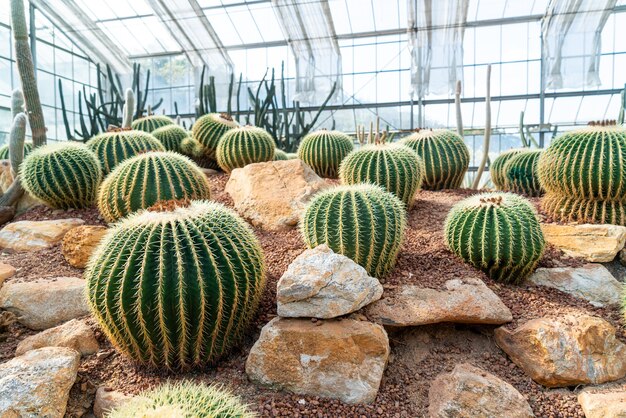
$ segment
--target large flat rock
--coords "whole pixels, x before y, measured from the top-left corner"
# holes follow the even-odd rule
[[[32,251],[36,251],[50,247],[60,242],[68,231],[73,228],[84,223],[83,219],[73,218],[63,219],[45,221],[20,221],[8,224],[0,230],[0,248],[11,251],[21,252]]]
[[[590,262],[609,262],[613,260],[619,252],[623,249],[626,242],[626,227],[607,224],[603,225],[587,224],[573,225],[541,224],[546,241],[552,244],[563,251],[567,255],[582,258]]]
[[[582,408],[586,418],[626,418],[626,390],[616,392],[594,393],[585,390],[578,395],[578,401]]]
[[[96,353],[99,349],[99,345],[91,328],[83,320],[73,319],[63,324],[53,328],[48,329],[37,334],[27,337],[18,344],[15,355],[19,356],[31,350],[46,347],[64,347],[71,348],[77,351],[82,355],[88,355]]]
[[[512,314],[496,294],[487,287],[482,280],[474,278],[460,280],[456,279],[447,281],[443,290],[438,290],[410,285],[404,285],[399,290],[368,306],[365,310],[365,314],[370,320],[387,326],[400,327],[414,326],[445,322],[450,322],[474,324],[502,324],[512,321]]]

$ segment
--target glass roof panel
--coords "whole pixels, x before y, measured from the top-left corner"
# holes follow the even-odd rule
[[[345,0],[331,0],[328,2],[330,8],[335,28],[337,34],[345,34],[352,33],[351,21],[351,17],[348,13],[347,5]]]
[[[374,18],[371,1],[357,0],[345,0],[350,18],[352,33],[366,32],[375,31]]]
[[[391,2],[386,0],[373,0],[374,18],[375,29],[379,31],[383,30],[396,29],[407,26],[406,9],[406,1]],[[400,4],[404,5],[404,19],[400,22],[400,11],[399,13]]]
[[[502,0],[480,0],[479,2],[475,20],[480,20],[497,19],[502,17],[504,13],[504,9],[507,2]],[[519,3],[528,3],[528,0],[520,2],[519,0],[514,0],[514,2]],[[469,15],[468,18],[469,21]]]
[[[233,24],[225,8],[217,8],[215,9],[209,9],[204,11],[206,17],[222,42],[225,46],[236,45],[240,45],[244,43],[237,29]]]
[[[226,9],[233,26],[236,28],[243,43],[257,43],[264,42],[255,20],[247,6],[243,5],[244,6],[236,6]]]
[[[260,34],[264,42],[276,41],[285,39],[279,23],[277,19],[274,11],[270,4],[252,4],[247,6],[251,15],[256,23],[256,27],[260,28]]]

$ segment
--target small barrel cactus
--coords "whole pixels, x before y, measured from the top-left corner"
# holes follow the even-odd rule
[[[9,158],[9,146],[10,145],[6,144],[0,147],[0,160],[8,160]],[[26,157],[33,149],[32,143],[29,143],[25,142],[24,145],[24,157]]]
[[[301,231],[308,248],[314,248],[321,244],[326,244],[334,251],[348,257],[365,268],[369,274],[380,278],[392,269],[403,241],[406,227],[406,211],[402,202],[394,195],[375,185],[361,184],[349,186],[340,186],[320,192],[309,203],[301,221]]]
[[[150,115],[133,121],[130,127],[134,130],[138,130],[146,132],[151,133],[157,129],[164,126],[174,124],[174,120],[164,115]]]
[[[287,153],[277,148],[278,149],[275,149],[274,157],[274,161],[288,160],[288,158]]]
[[[208,158],[216,159],[215,154],[217,149],[217,145],[220,139],[226,132],[239,126],[237,122],[228,114],[222,113],[211,113],[202,116],[196,120],[192,128],[192,137],[206,148],[206,154]]]
[[[497,189],[502,191],[506,191],[510,190],[507,181],[507,177],[504,168],[507,162],[513,157],[520,153],[525,151],[525,149],[511,149],[503,152],[498,155],[493,161],[489,168],[489,171],[491,175],[491,179],[494,185]]]
[[[304,136],[299,146],[298,151],[298,157],[313,169],[319,176],[329,178],[337,178],[339,173],[339,168],[342,161],[354,148],[352,139],[347,135],[338,131],[328,131],[323,129]]]
[[[236,168],[240,168],[252,163],[272,161],[274,159],[275,145],[274,141],[270,134],[262,128],[251,126],[244,126],[229,130],[222,136],[217,146],[216,156],[218,164],[223,171],[230,172]]]
[[[287,158],[288,160],[297,159],[299,158],[297,153],[286,153]]]
[[[487,273],[492,279],[504,282],[519,283],[529,275],[535,268],[544,251],[545,241],[535,209],[527,200],[520,196],[510,193],[487,193],[475,195],[460,202],[452,208],[445,222],[445,241],[451,251],[471,264]]]
[[[152,134],[164,147],[167,150],[181,153],[182,149],[181,145],[184,140],[189,137],[189,132],[180,126],[175,124],[164,126],[153,131]]]
[[[151,151],[165,151],[164,146],[152,135],[142,131],[116,129],[111,131],[98,135],[88,141],[86,145],[97,155],[102,167],[104,173],[108,174],[121,162],[140,153]]]
[[[543,150],[525,150],[513,156],[505,163],[504,169],[506,177],[506,183],[509,190],[520,194],[524,194],[531,197],[540,196],[543,192],[542,188],[539,182],[537,171],[538,161]]]
[[[89,207],[94,203],[102,177],[102,171],[96,155],[83,144],[71,142],[65,142],[56,144],[51,144],[35,149],[26,157],[21,165],[20,174],[24,188],[28,193],[52,207],[61,209]]]
[[[470,161],[469,151],[462,138],[453,131],[441,129],[434,130],[421,130],[403,139],[401,143],[413,149],[424,162],[425,172],[423,188],[429,190],[454,189],[461,186]]]
[[[542,199],[541,204],[542,210],[556,221],[602,224],[626,225],[626,203],[616,201],[579,199],[561,194],[547,192]]]
[[[143,393],[106,414],[107,418],[172,418],[176,417],[185,418],[256,418],[256,414],[249,411],[248,407],[229,391],[217,385],[208,386],[200,383],[193,383],[188,382],[166,383]]]
[[[119,165],[106,177],[101,186],[98,198],[98,207],[104,219],[108,222],[113,222],[135,211],[149,207],[160,201],[166,200],[189,199],[210,199],[210,190],[208,180],[197,165],[184,156],[173,152],[150,152],[133,157],[125,161]]]
[[[339,176],[343,184],[371,183],[379,185],[395,195],[404,202],[407,208],[411,207],[416,193],[421,186],[424,175],[423,162],[412,149],[400,144],[381,144],[367,146],[352,152],[342,161],[339,172]]]
[[[182,369],[213,364],[238,342],[254,313],[264,289],[266,268],[260,243],[247,223],[231,210],[218,203],[206,201],[163,201],[150,208],[131,215],[113,226],[105,236],[92,256],[85,272],[88,302],[92,312],[106,335],[117,349],[140,363],[155,367]]]

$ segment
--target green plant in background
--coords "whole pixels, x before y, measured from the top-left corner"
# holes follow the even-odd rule
[[[107,414],[107,418],[225,418],[256,418],[256,414],[249,411],[248,407],[229,391],[220,386],[214,385],[209,386],[201,383],[194,383],[186,381],[174,383],[168,382],[150,390],[145,391],[135,398]]]
[[[526,199],[511,193],[486,193],[473,196],[460,202],[453,207],[447,217],[445,224],[445,242],[452,252],[474,266],[484,271],[494,280],[511,283],[519,283],[534,270],[544,251],[545,241],[535,209]]]
[[[204,150],[201,154],[206,158],[216,161],[216,157],[215,155],[218,143],[220,139],[226,132],[239,126],[237,122],[233,120],[231,116],[223,113],[222,114],[213,113],[204,115],[197,119],[192,128],[192,137],[204,147]]]
[[[275,145],[274,140],[264,129],[252,126],[244,126],[229,130],[222,136],[217,146],[216,155],[217,161],[221,169],[227,172],[231,172],[234,168],[240,168],[252,163],[272,161],[274,159]]]
[[[9,159],[9,144],[6,144],[0,147],[0,160],[4,160]],[[32,143],[25,142],[24,145],[24,157],[26,156],[32,151],[33,147]]]
[[[455,132],[441,129],[427,130],[422,129],[403,139],[401,143],[413,149],[424,162],[425,172],[423,188],[429,190],[456,189],[460,187],[469,166],[470,156],[469,151],[462,138]]]
[[[264,289],[266,269],[262,249],[251,228],[236,213],[220,204],[206,201],[163,201],[146,210],[132,215],[113,226],[92,256],[85,272],[88,300],[93,314],[107,336],[119,350],[140,363],[159,368],[182,369],[213,364],[237,343],[255,312]],[[132,160],[123,165],[134,165]]]
[[[181,153],[182,149],[181,145],[183,141],[189,137],[189,132],[182,127],[175,124],[164,126],[153,131],[152,134],[165,148],[167,150]]]
[[[525,149],[510,149],[499,154],[494,160],[489,169],[491,176],[491,180],[498,190],[505,191],[510,190],[510,186],[507,183],[507,177],[505,169],[506,163],[513,157],[525,151]]]
[[[208,180],[196,164],[183,155],[169,152],[150,152],[138,155],[127,160],[118,165],[105,179],[101,185],[98,197],[98,207],[104,219],[108,222],[113,222],[135,211],[149,207],[162,200],[195,199],[210,199],[210,190]]]
[[[393,267],[403,241],[406,227],[406,211],[402,202],[394,195],[375,185],[361,184],[349,186],[340,186],[320,192],[310,202],[301,221],[301,232],[305,242],[310,249],[322,244],[326,244],[337,253],[343,254],[362,266],[373,276],[380,278],[390,271]]]
[[[538,177],[537,168],[538,170],[538,161],[543,150],[533,150],[527,149],[509,158],[503,169],[506,176],[506,183],[510,191],[532,197],[539,196],[543,193]]]
[[[286,153],[283,151],[279,149],[275,149],[274,156],[274,161],[278,161],[287,160],[289,159]]]
[[[155,130],[164,126],[174,124],[174,120],[164,115],[155,115],[149,114],[149,115],[135,120],[132,122],[131,127],[134,130],[138,130],[146,132],[151,133]]]
[[[620,225],[626,225],[624,216],[626,199],[626,128],[615,124],[615,121],[591,122],[589,127],[565,133],[555,139],[539,158],[538,169],[539,180],[547,195],[542,202],[542,208],[557,221],[571,221],[597,223],[614,223]]]
[[[94,203],[102,175],[100,164],[95,154],[84,145],[68,142],[66,143],[53,144],[37,148],[31,152],[21,165],[20,174],[25,190],[35,197],[52,207],[61,209],[89,207]]]
[[[342,184],[349,185],[363,183],[377,184],[403,201],[408,209],[412,206],[415,195],[422,183],[424,175],[424,168],[422,160],[412,149],[400,144],[383,144],[368,145],[352,152],[343,160],[340,167],[339,174]]]
[[[101,134],[88,141],[86,144],[90,149],[96,153],[100,162],[104,173],[107,174],[113,170],[119,163],[141,153],[153,151],[165,151],[164,146],[152,135],[142,131],[117,129],[112,131]]]
[[[313,169],[319,176],[329,178],[337,178],[341,162],[354,148],[352,139],[347,135],[338,131],[328,131],[323,129],[311,133],[305,136],[299,146],[297,156]]]

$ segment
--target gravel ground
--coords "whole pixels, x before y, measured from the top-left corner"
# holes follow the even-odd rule
[[[276,283],[291,261],[305,249],[297,230],[275,233],[256,229],[263,246],[268,266],[268,285],[257,316],[242,344],[214,368],[182,374],[150,370],[134,364],[114,351],[92,321],[103,350],[82,362],[77,382],[72,389],[67,416],[79,416],[90,409],[96,388],[101,385],[127,393],[136,393],[165,380],[191,379],[208,382],[219,382],[231,388],[264,417],[427,417],[429,384],[438,373],[452,370],[457,363],[468,361],[496,375],[514,386],[527,398],[537,417],[584,417],[575,398],[581,388],[546,389],[535,383],[510,361],[493,341],[493,328],[443,324],[407,329],[390,334],[392,353],[376,402],[370,405],[345,405],[338,401],[277,392],[260,388],[248,382],[244,369],[246,357],[262,326],[276,315],[275,296]],[[387,293],[394,292],[398,285],[410,283],[432,288],[440,288],[444,282],[456,277],[479,277],[495,292],[512,311],[514,320],[508,327],[515,327],[530,319],[545,316],[558,316],[570,311],[580,311],[605,318],[617,328],[619,337],[626,342],[626,335],[618,308],[595,308],[585,302],[553,289],[498,284],[451,254],[445,247],[443,237],[443,223],[450,206],[475,192],[465,190],[437,192],[420,191],[415,206],[410,210],[408,232],[395,269],[381,280]],[[45,276],[79,276],[81,271],[68,266],[63,259],[58,246],[41,252],[25,254],[1,254],[0,260],[19,268],[15,280],[26,281]],[[95,209],[67,212],[36,208],[20,216],[17,220],[38,220],[71,217],[80,217],[90,224],[102,224]],[[14,323],[0,342],[0,362],[11,358],[17,343],[32,332]],[[548,248],[540,264],[545,267],[581,265],[579,260],[565,257],[556,249]],[[210,177],[213,199],[232,207],[232,201],[223,191],[228,176],[220,174]],[[624,269],[615,264],[609,267],[623,281]],[[539,199],[531,199],[538,205]]]

